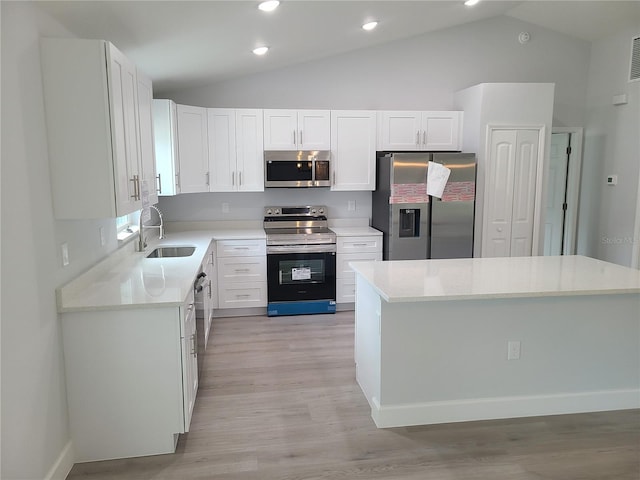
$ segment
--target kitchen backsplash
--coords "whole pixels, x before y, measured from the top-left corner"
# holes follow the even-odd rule
[[[371,192],[367,191],[359,192],[335,192],[328,189],[268,189],[264,192],[202,193],[183,194],[170,197],[160,197],[158,208],[162,211],[165,221],[217,221],[240,220],[262,220],[264,213],[264,207],[274,205],[282,206],[307,205],[326,205],[328,209],[328,218],[371,218]]]

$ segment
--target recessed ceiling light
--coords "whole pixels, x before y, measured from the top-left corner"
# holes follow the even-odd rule
[[[362,27],[363,29],[368,31],[372,30],[377,27],[378,22],[376,21],[372,21],[362,25]]]
[[[262,46],[254,49],[253,48],[253,53],[256,55],[260,56],[266,54],[269,49],[270,48],[266,46]]]
[[[477,4],[480,0],[466,0],[464,3],[464,5],[468,6],[472,6]]]
[[[259,4],[258,8],[263,11],[268,12],[270,12],[274,10],[278,7],[280,2],[277,0],[269,0],[263,2]]]

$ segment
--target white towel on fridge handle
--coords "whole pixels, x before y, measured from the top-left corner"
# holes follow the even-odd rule
[[[450,174],[451,170],[441,164],[434,162],[429,162],[428,166],[427,185],[427,194],[439,198],[441,198]]]

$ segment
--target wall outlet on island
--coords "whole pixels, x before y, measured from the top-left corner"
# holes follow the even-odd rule
[[[225,202],[223,203],[222,204],[222,213],[229,213],[230,209],[229,208],[229,203]]]
[[[521,349],[521,342],[519,341],[508,341],[508,360],[516,360],[520,359]]]

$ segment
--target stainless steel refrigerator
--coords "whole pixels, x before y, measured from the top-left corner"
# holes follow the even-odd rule
[[[372,194],[372,226],[383,232],[383,260],[403,260],[437,258],[464,258],[473,256],[473,233],[475,202],[475,154],[459,153],[395,153],[379,152],[377,156],[376,190]],[[429,162],[438,162],[449,168],[451,172],[441,199],[427,195],[427,178]]]

